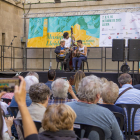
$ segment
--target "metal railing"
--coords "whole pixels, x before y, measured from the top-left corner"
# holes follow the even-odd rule
[[[0,71],[7,71],[11,70],[16,71],[22,71],[24,70],[23,65],[24,62],[26,66],[25,70],[30,71],[28,70],[39,71],[44,71],[49,70],[50,67],[52,67],[52,69],[56,69],[56,65],[58,64],[54,61],[56,58],[54,51],[55,48],[26,48],[26,62],[25,63],[24,61],[23,56],[24,56],[22,47],[18,47],[4,46],[0,45],[0,49],[1,53],[0,60],[1,64],[0,65]],[[111,57],[112,49],[111,47],[89,47],[91,48],[87,48],[90,50],[87,61],[88,61],[89,65],[89,69],[90,71],[105,72],[118,72],[117,66],[118,68],[122,62],[114,63],[112,63],[112,59]],[[139,72],[139,62],[129,62],[130,64],[132,63],[132,69],[130,72],[132,71]],[[34,64],[31,68],[32,63],[37,62],[38,59],[40,61],[37,63],[42,63],[40,67],[38,67],[35,65]],[[114,64],[114,67],[111,69],[110,70],[107,66],[107,62],[110,66],[111,65]],[[134,69],[134,64],[137,63],[137,68],[135,67]],[[110,60],[110,62],[108,63],[107,61]],[[55,66],[54,64],[55,62],[56,64]],[[38,50],[37,51],[37,52],[34,51]],[[46,53],[47,50],[47,55]],[[119,70],[120,72],[120,67]],[[39,55],[38,53],[39,51]],[[47,67],[46,66],[47,63]],[[52,66],[53,63],[53,67]],[[98,64],[98,68],[97,66]]]

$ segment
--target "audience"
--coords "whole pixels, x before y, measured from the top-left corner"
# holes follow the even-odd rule
[[[9,140],[14,139],[14,138],[11,133],[11,125],[12,127],[14,117],[9,117],[4,119],[3,112],[3,111],[0,107],[0,140]],[[1,92],[0,95],[0,99],[1,101],[1,97],[5,94],[7,94],[5,92]]]
[[[132,83],[132,79],[130,74],[126,73],[122,74],[121,74],[118,79],[118,81],[120,85],[121,88],[119,90],[119,95],[120,95],[115,104],[140,104],[140,90],[138,90],[134,88],[133,89]],[[136,113],[134,124],[134,131],[140,131],[140,119],[139,115],[140,113],[140,109],[138,109]]]
[[[112,140],[122,140],[123,138],[123,136],[116,119],[113,113],[109,110],[105,108],[98,105],[97,104],[100,98],[100,94],[102,93],[102,85],[101,80],[97,77],[93,75],[83,78],[81,81],[78,88],[78,95],[79,99],[78,101],[66,103],[68,105],[76,112],[77,116],[76,120],[74,121],[77,123],[82,123],[97,126],[103,129],[105,133],[105,139]],[[99,139],[97,134],[93,132],[94,133],[90,133],[89,138],[91,140],[97,140]]]
[[[51,89],[49,90],[53,89],[51,87],[53,81],[54,81],[56,74],[55,70],[49,70],[48,73],[48,80],[45,84]]]
[[[102,84],[107,83],[109,81],[105,78],[104,77],[100,78]],[[102,94],[101,96],[100,94],[100,98],[98,102],[99,104],[103,104]]]
[[[74,87],[77,95],[78,89],[78,87],[81,80],[85,77],[85,73],[82,71],[80,70],[76,72],[74,79]]]
[[[49,97],[50,95],[50,91],[49,87],[42,83],[39,83],[31,86],[29,91],[29,95],[32,101],[31,105],[28,108],[29,112],[31,116],[34,121],[39,121],[41,122],[43,118],[44,113],[48,104]],[[16,119],[22,119],[21,116],[20,112],[18,112]]]
[[[53,103],[57,104],[69,102],[73,101],[78,100],[78,99],[74,93],[72,89],[72,86],[68,83],[70,82],[63,80],[65,79],[59,78],[55,80],[52,84],[52,89],[53,99],[50,99],[48,105],[55,104]],[[67,96],[68,91],[70,93],[73,99],[69,99],[67,98],[68,94]],[[74,99],[76,100],[73,100]]]
[[[114,103],[118,97],[119,93],[119,89],[118,85],[111,81],[109,82],[107,82],[103,84],[102,94],[103,104],[97,104],[103,107],[105,107],[109,109],[110,111],[120,113],[124,115],[125,115],[124,110],[122,108],[115,105],[114,104]],[[119,118],[118,121],[119,123]]]
[[[51,139],[58,140],[77,140],[78,138],[74,131],[73,130],[73,126],[76,116],[76,115],[72,108],[67,105],[63,104],[56,105],[54,104],[52,105],[51,105],[46,109],[43,120],[42,121],[42,126],[44,130],[43,132],[39,134],[39,139],[42,140],[53,140]]]
[[[38,80],[39,82],[39,75],[35,72],[32,71],[28,72],[26,76],[35,76]]]
[[[19,79],[20,77],[21,81],[19,88],[18,86],[15,86],[15,92],[14,90],[15,97],[15,101],[17,102],[19,109],[21,113],[23,126],[24,126],[23,128],[24,132],[24,136],[25,140],[39,140],[38,135],[37,130],[33,121],[30,115],[26,105],[26,83],[23,77],[20,76]]]
[[[115,105],[114,104],[114,103],[118,97],[119,93],[119,89],[118,85],[111,81],[104,83],[103,86],[102,92],[101,96],[102,94],[103,104],[99,104],[99,105],[107,108],[113,112],[117,112],[123,114],[124,116],[124,112],[122,108]]]
[[[27,91],[26,98],[26,105],[29,106],[30,106],[30,105],[32,102],[29,96],[29,92],[30,86],[34,85],[35,84],[39,83],[39,80],[34,76],[27,76],[25,77],[26,87],[26,93]],[[14,97],[13,96],[11,103],[9,107],[18,107],[18,104],[16,102]]]
[[[123,136],[113,112],[117,112],[124,115],[123,109],[115,105],[118,104],[140,104],[140,91],[132,87],[132,79],[130,75],[126,73],[125,74],[121,74],[118,80],[121,88],[119,90],[118,85],[104,78],[99,78],[93,75],[85,77],[85,73],[80,70],[76,72],[75,76],[70,77],[69,81],[59,78],[54,81],[56,74],[54,70],[50,70],[48,73],[48,82],[44,84],[39,82],[39,77],[37,73],[33,72],[29,72],[25,78],[20,76],[21,82],[19,87],[17,86],[15,87],[14,96],[10,105],[10,107],[18,107],[20,111],[18,113],[16,119],[22,119],[25,140],[45,140],[57,139],[66,140],[75,140],[79,139],[73,130],[73,126],[74,122],[78,123],[82,123],[95,126],[102,128],[105,133],[105,139],[112,140],[123,140]],[[13,123],[13,117],[7,119],[2,117],[2,111],[0,111],[0,119],[1,123],[0,130],[0,139],[4,139],[8,140],[13,139],[11,132],[11,127]],[[135,131],[139,132],[140,128],[139,117],[140,109],[138,109],[135,119]],[[38,136],[33,120],[42,122],[42,131]],[[88,138],[91,140],[99,140],[99,135],[95,132],[91,132]],[[52,100],[50,97],[50,90],[53,95]],[[68,93],[71,95],[72,99],[68,99]],[[96,104],[99,103],[99,99],[102,99],[102,104]],[[6,93],[1,93],[0,98],[4,95]]]

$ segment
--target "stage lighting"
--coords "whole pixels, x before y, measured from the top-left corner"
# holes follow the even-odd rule
[[[126,64],[128,63],[124,63],[121,67],[121,71],[124,73],[128,73],[130,71],[130,67]]]
[[[61,0],[54,0],[55,3],[61,3]]]

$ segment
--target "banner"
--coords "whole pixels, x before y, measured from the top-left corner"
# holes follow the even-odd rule
[[[128,39],[136,39],[140,38],[140,31],[139,33],[140,27],[140,12],[138,13],[125,13],[115,14],[101,15],[100,18],[100,41],[99,46],[106,47],[112,47],[112,39],[125,39],[126,42],[125,45],[128,46]]]
[[[140,37],[140,12],[136,12],[134,13],[126,13],[114,14],[98,15],[80,16],[58,17],[51,17],[35,18],[31,18],[29,22],[29,26],[28,41],[27,47],[50,47],[55,48],[55,47],[60,45],[60,41],[63,37],[63,32],[68,32],[71,37],[71,26],[73,26],[74,35],[76,40],[82,40],[84,45],[88,47],[112,47],[112,39],[125,39],[126,41],[126,47],[128,44],[128,39],[139,39]]]
[[[100,28],[100,15],[92,15],[90,16],[77,16],[61,17],[57,17],[31,18],[29,22],[29,26],[28,41],[27,47],[48,47],[55,48],[55,47],[60,45],[60,41],[63,37],[63,33],[66,32],[68,32],[71,37],[71,26],[73,26],[73,30],[75,39],[78,40],[82,40],[83,44],[88,47],[92,47],[93,46],[97,47],[99,46]]]

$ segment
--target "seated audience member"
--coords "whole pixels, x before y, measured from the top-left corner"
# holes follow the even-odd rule
[[[30,105],[32,102],[30,98],[28,93],[29,93],[30,86],[34,85],[35,84],[39,83],[38,79],[34,76],[27,76],[25,77],[26,87],[26,93],[27,91],[26,98],[26,105],[29,106],[30,106]],[[11,103],[9,107],[18,107],[18,104],[16,102],[14,97],[13,96]]]
[[[0,106],[4,112],[5,115],[9,114],[9,111],[8,113],[7,109],[9,106],[7,103],[0,101]]]
[[[78,96],[79,100],[78,101],[66,103],[68,105],[76,112],[77,117],[75,121],[77,123],[82,123],[90,125],[97,126],[103,129],[105,133],[105,139],[110,140],[123,140],[123,136],[116,119],[114,115],[111,111],[106,108],[102,107],[98,105],[97,104],[100,98],[100,94],[102,93],[102,84],[100,78],[97,77],[93,75],[83,78],[79,84],[78,91]],[[89,139],[92,140],[97,140],[99,139],[97,134],[93,132],[89,135]]]
[[[121,88],[119,90],[119,97],[116,102],[115,104],[140,104],[140,90],[135,89],[134,87],[133,89],[132,83],[132,79],[130,74],[126,73],[122,74],[121,74],[118,79],[118,81],[120,85]],[[140,109],[138,109],[136,113],[135,119],[134,122],[134,131],[140,131],[140,119],[139,115],[140,113]]]
[[[8,92],[2,96],[2,98],[9,99],[11,99],[11,101],[14,95],[14,93],[10,92],[11,93]],[[13,78],[18,78],[18,76],[14,76]],[[10,105],[10,104],[11,103],[7,104]]]
[[[110,111],[120,113],[124,115],[125,115],[124,112],[124,110],[122,108],[115,105],[114,104],[114,103],[118,97],[119,93],[119,89],[118,85],[114,83],[112,81],[108,82],[107,82],[103,84],[102,94],[101,95],[103,100],[103,104],[97,104],[103,107],[105,107],[109,109]]]
[[[14,117],[8,117],[8,120],[6,117],[4,120],[3,111],[0,106],[0,140],[9,140],[14,139],[14,138],[11,133],[11,125],[12,127]],[[0,99],[1,101],[1,97],[5,94],[7,94],[5,92],[1,92],[0,95]]]
[[[48,104],[49,97],[50,95],[50,91],[49,87],[42,83],[39,83],[31,86],[29,91],[29,95],[32,101],[31,105],[28,108],[29,112],[31,116],[34,121],[42,121],[44,113]],[[21,116],[20,112],[18,112],[16,119],[22,119]]]
[[[74,76],[70,76],[69,82],[72,87],[73,92],[76,94],[74,83]],[[68,99],[72,99],[72,97],[68,92]]]
[[[15,92],[14,90],[15,97],[15,101],[17,102],[19,109],[21,113],[23,126],[25,127],[23,127],[24,133],[24,137],[25,139],[23,140],[39,140],[38,135],[37,130],[33,121],[30,115],[26,105],[26,85],[25,81],[23,77],[19,76],[19,77],[21,80],[20,86],[18,87],[19,86],[15,86]]]
[[[80,70],[76,72],[74,79],[74,87],[77,95],[78,89],[79,84],[84,77],[85,77],[85,73],[81,70]]]
[[[109,81],[105,78],[103,76],[101,79],[101,83],[103,84]],[[98,102],[99,104],[103,104],[102,94],[101,96],[100,94],[100,98]]]
[[[70,76],[69,82],[72,87],[74,84],[74,77],[76,76]]]
[[[32,71],[28,72],[26,76],[35,76],[38,80],[39,82],[39,75],[35,72]]]
[[[53,140],[51,139],[58,140],[77,140],[78,138],[74,131],[73,130],[73,126],[76,116],[76,115],[72,108],[67,105],[63,104],[55,105],[51,105],[46,109],[42,123],[42,126],[44,130],[43,132],[39,134],[39,139],[42,140]]]
[[[49,70],[48,73],[48,80],[45,84],[50,88],[51,91],[51,86],[53,81],[54,81],[56,74],[55,70]]]
[[[52,89],[53,99],[51,99],[49,100],[48,105],[55,104],[53,103],[57,104],[69,102],[73,101],[78,100],[78,99],[74,93],[72,89],[72,86],[68,83],[70,82],[63,80],[65,79],[59,78],[55,80],[52,84]],[[67,96],[68,91],[70,93],[73,99],[68,99]],[[76,100],[73,100],[74,99]]]

